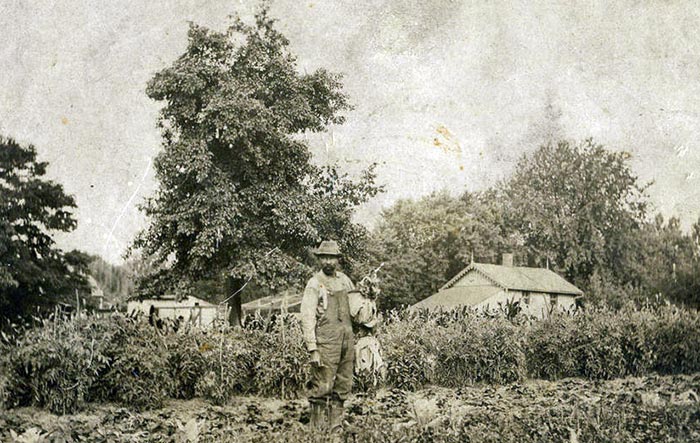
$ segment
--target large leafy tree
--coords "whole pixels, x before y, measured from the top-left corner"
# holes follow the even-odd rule
[[[351,258],[362,258],[364,229],[351,222],[352,209],[378,191],[371,168],[356,182],[334,169],[313,166],[308,147],[301,135],[306,132],[323,131],[327,125],[342,122],[341,112],[350,108],[341,88],[340,77],[322,69],[309,73],[299,73],[285,37],[275,29],[274,22],[263,7],[251,26],[238,20],[224,33],[191,24],[187,49],[172,65],[157,73],[147,86],[148,97],[165,102],[160,120],[164,140],[163,149],[154,161],[159,187],[155,195],[143,205],[151,225],[136,238],[135,247],[143,249],[159,271],[142,280],[142,288],[157,292],[169,290],[187,294],[199,282],[224,278],[232,306],[232,322],[237,323],[240,306],[240,289],[254,277],[257,286],[270,289],[301,282],[308,273],[308,248],[324,238],[337,237]]]
[[[45,178],[47,163],[37,161],[35,148],[31,146],[22,146],[14,140],[0,136],[0,317],[13,318],[34,312],[38,309],[47,308],[59,301],[72,299],[76,290],[83,291],[86,287],[85,275],[88,258],[85,254],[75,251],[65,253],[56,247],[51,235],[55,231],[70,232],[78,225],[71,212],[76,205],[72,196],[66,194],[61,185]]]
[[[629,153],[610,151],[589,139],[580,143],[562,142],[543,146],[533,153],[523,156],[516,167],[516,171],[504,187],[504,192],[509,198],[511,211],[509,215],[522,234],[528,251],[530,264],[542,266],[546,261],[569,279],[585,288],[593,274],[605,274],[619,282],[625,282],[634,256],[633,244],[638,231],[644,223],[647,207],[644,189],[628,165]]]

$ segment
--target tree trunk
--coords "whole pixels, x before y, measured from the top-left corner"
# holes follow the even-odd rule
[[[226,291],[227,297],[232,297],[228,300],[228,304],[230,309],[229,316],[229,322],[232,327],[242,327],[242,306],[241,308],[242,293],[241,289],[244,283],[244,280],[232,278],[227,278]],[[235,295],[231,296],[231,295],[235,293]]]

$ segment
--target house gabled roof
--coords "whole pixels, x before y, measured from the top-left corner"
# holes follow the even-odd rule
[[[465,275],[470,272],[477,272],[493,282],[496,285],[504,289],[534,292],[579,295],[583,295],[582,291],[551,270],[538,268],[506,266],[490,264],[472,263],[460,272],[443,286],[440,290],[441,291],[451,288]]]
[[[448,309],[464,305],[469,306],[474,306],[500,292],[502,289],[498,287],[485,287],[481,286],[477,287],[459,286],[442,290],[431,296],[422,300],[411,307],[411,309],[427,309],[444,308]]]

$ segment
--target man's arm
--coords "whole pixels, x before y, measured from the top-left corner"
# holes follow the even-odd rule
[[[316,278],[313,278],[309,280],[304,291],[300,308],[300,315],[302,327],[303,338],[308,351],[311,352],[317,349],[315,329],[317,320],[316,316],[319,297],[319,284]]]

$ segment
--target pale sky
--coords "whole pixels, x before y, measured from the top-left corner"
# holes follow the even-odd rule
[[[309,1],[273,0],[272,13],[297,56],[300,71],[324,67],[344,74],[345,90],[356,109],[346,114],[347,123],[308,138],[318,163],[337,161],[351,173],[371,162],[380,162],[379,179],[388,191],[360,210],[358,219],[372,225],[382,209],[399,198],[416,197],[445,188],[454,193],[487,188],[508,175],[521,153],[532,151],[547,134],[578,140],[591,137],[611,149],[631,152],[633,169],[643,182],[655,180],[649,192],[655,211],[679,216],[686,229],[700,214],[700,3],[693,1],[503,1],[403,0]],[[73,233],[57,237],[60,247],[99,254],[115,264],[145,221],[135,206],[156,188],[151,162],[161,146],[156,123],[159,104],[145,97],[145,84],[154,73],[170,64],[185,49],[188,20],[223,31],[234,11],[250,18],[256,3],[249,1],[9,1],[0,2],[0,62],[0,133],[37,146],[40,159],[50,162],[49,175],[77,198],[79,227]]]

